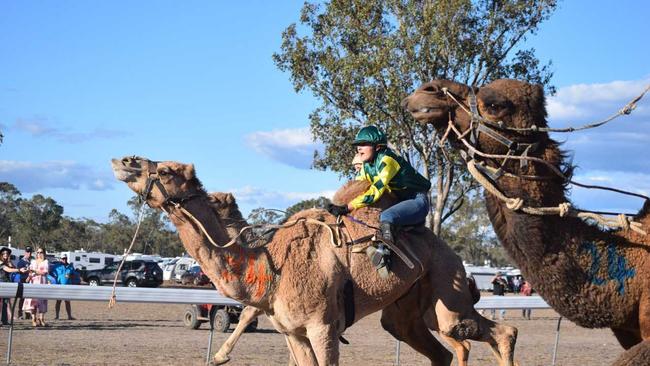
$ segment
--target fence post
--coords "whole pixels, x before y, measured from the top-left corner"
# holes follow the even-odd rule
[[[211,360],[210,360],[212,344],[213,343],[214,325],[214,319],[217,309],[218,311],[218,306],[213,304],[208,312],[210,329],[209,332],[209,340],[206,357],[206,365],[209,365]]]
[[[556,364],[557,349],[558,347],[560,332],[560,328],[562,317],[559,317],[557,325],[556,334],[555,344],[554,347],[552,361],[552,366],[555,366]]]
[[[400,345],[401,343],[398,339],[396,342],[396,347],[395,351],[396,353],[395,366],[399,366],[400,364]]]

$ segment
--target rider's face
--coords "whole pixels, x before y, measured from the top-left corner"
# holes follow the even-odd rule
[[[362,145],[357,145],[357,153],[362,161],[364,162],[368,162],[374,157],[375,149],[373,145],[369,144],[360,144]]]

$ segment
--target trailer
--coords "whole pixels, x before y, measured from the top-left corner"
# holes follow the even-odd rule
[[[104,268],[107,265],[120,260],[122,256],[98,252],[87,252],[82,249],[80,250],[58,252],[58,257],[61,258],[61,256],[66,255],[69,263],[73,264],[76,269],[82,271],[100,269]]]

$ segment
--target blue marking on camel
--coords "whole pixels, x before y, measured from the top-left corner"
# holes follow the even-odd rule
[[[607,281],[597,276],[600,266],[601,258],[596,246],[594,243],[587,242],[583,242],[579,249],[579,252],[586,251],[591,255],[592,259],[592,263],[588,272],[587,276],[593,284],[598,285],[604,284]]]
[[[579,253],[585,251],[591,255],[592,259],[592,263],[587,273],[588,278],[592,284],[601,285],[608,281],[613,280],[617,282],[617,290],[622,296],[625,292],[625,280],[634,277],[636,273],[635,269],[628,266],[627,259],[617,251],[617,244],[607,244],[607,279],[603,279],[597,275],[601,267],[602,259],[597,247],[594,243],[588,242],[583,242],[579,249]]]
[[[610,243],[607,248],[608,256],[608,275],[610,279],[614,279],[618,282],[617,289],[620,294],[623,295],[625,291],[624,292],[625,280],[628,278],[634,278],[636,270],[627,266],[628,265],[627,260],[624,256],[619,254],[615,245]]]

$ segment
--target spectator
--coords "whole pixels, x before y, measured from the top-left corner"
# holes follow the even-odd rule
[[[21,272],[17,282],[27,283],[29,272],[28,270],[33,259],[32,254],[33,250],[31,246],[26,246],[24,255],[20,258],[16,264],[16,267],[20,269],[25,268],[25,271]],[[24,319],[23,308],[25,299],[21,297],[18,304],[18,319]]]
[[[502,276],[501,272],[497,271],[491,282],[493,285],[493,295],[498,296],[505,296],[505,290],[508,285],[506,279]],[[495,321],[496,309],[491,309],[491,319]],[[505,315],[505,309],[500,309],[500,320],[503,320]]]
[[[28,278],[28,283],[37,284],[47,284],[47,277],[49,268],[49,264],[46,258],[46,250],[42,247],[38,247],[36,253],[36,258],[30,265],[30,274]],[[27,313],[31,313],[32,319],[32,325],[35,327],[40,326],[45,327],[44,315],[47,311],[47,299],[40,299],[26,298],[23,305],[23,312]]]
[[[65,285],[71,284],[75,284],[77,278],[77,274],[73,264],[68,262],[67,254],[63,254],[61,258],[61,263],[55,267],[54,271],[56,278],[56,284]],[[71,314],[71,305],[69,300],[64,300],[68,320],[76,320]],[[60,309],[62,300],[56,300],[55,307],[55,320],[59,320]]]
[[[11,253],[11,249],[4,247],[0,251],[0,282],[12,282],[12,278],[14,274],[19,274],[27,271],[23,268],[19,269],[14,265],[10,258]],[[2,325],[8,325],[11,318],[11,301],[7,298],[2,298],[1,301],[1,318]]]
[[[531,296],[532,294],[532,287],[530,283],[528,281],[524,280],[521,287],[521,294],[524,296]],[[531,315],[532,309],[528,308],[524,308],[523,310],[522,308],[522,317],[528,320],[532,319],[531,318]]]
[[[514,278],[513,276],[512,282],[513,292],[516,293],[520,292],[521,285],[522,281],[521,276],[515,276]]]

